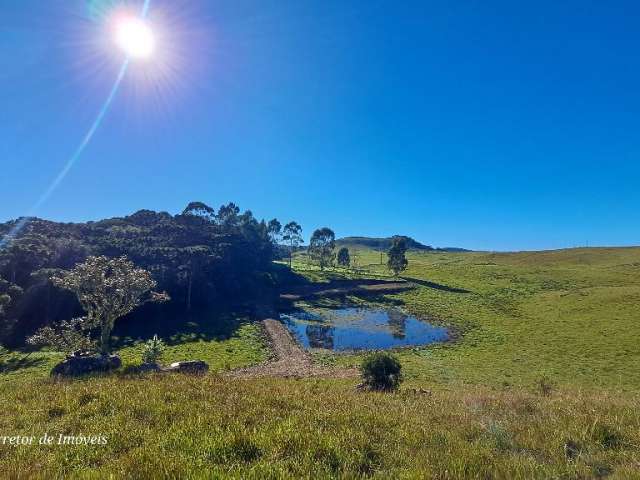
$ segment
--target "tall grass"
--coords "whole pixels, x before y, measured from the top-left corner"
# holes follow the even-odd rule
[[[97,478],[112,475],[118,478],[200,478],[204,472],[239,478],[327,477],[432,478],[456,479],[495,478],[593,478],[606,469],[615,478],[638,478],[638,446],[640,442],[639,398],[564,390],[547,397],[528,393],[474,388],[436,389],[431,395],[405,390],[395,394],[357,392],[352,382],[324,380],[234,380],[211,375],[200,377],[152,375],[148,377],[123,378],[109,377],[62,383],[36,379],[27,388],[3,390],[2,403],[11,407],[0,412],[0,431],[28,435],[105,435],[109,441],[103,446],[60,446],[0,447],[0,470],[9,476],[38,476],[49,478],[92,471]],[[566,458],[564,446],[568,437],[580,446],[581,454],[575,459]]]

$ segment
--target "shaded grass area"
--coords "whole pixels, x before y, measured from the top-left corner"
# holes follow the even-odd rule
[[[197,335],[180,334],[177,338],[170,338],[166,348],[161,357],[160,362],[168,364],[176,361],[193,360],[202,360],[208,363],[210,370],[216,372],[243,367],[259,363],[267,359],[268,351],[261,327],[257,324],[245,323],[238,327],[230,337],[222,340],[210,339],[202,339]],[[140,342],[132,346],[122,348],[119,352],[125,366],[140,364],[143,346]]]
[[[593,478],[610,473],[611,478],[638,478],[638,446],[640,442],[640,426],[638,397],[596,395],[574,390],[561,391],[547,397],[521,392],[509,392],[478,388],[436,390],[431,396],[406,390],[397,394],[357,393],[352,382],[332,380],[235,380],[210,375],[199,377],[153,375],[141,378],[106,377],[59,383],[48,380],[32,380],[28,388],[0,390],[3,405],[13,406],[0,412],[0,431],[24,435],[105,435],[109,442],[103,446],[0,446],[0,469],[7,477],[28,476],[55,478],[90,471],[95,477],[138,478],[200,478],[205,470],[210,477],[259,478],[305,478],[346,477],[470,479],[481,478]],[[568,460],[563,447],[570,439],[576,446],[575,456]]]
[[[202,312],[183,324],[179,332],[161,337],[167,345],[159,362],[167,364],[178,361],[191,360],[202,360],[208,363],[211,371],[217,372],[252,365],[268,359],[269,351],[260,324],[253,322],[247,317],[236,317],[218,312]],[[10,385],[12,381],[29,379],[48,376],[53,366],[65,357],[61,352],[39,351],[29,353],[5,351],[0,353],[0,383],[4,382]],[[116,337],[114,352],[121,356],[125,372],[128,366],[140,365],[145,337]]]
[[[463,334],[455,343],[399,352],[408,376],[419,381],[446,383],[469,383],[503,386],[529,386],[542,376],[547,376],[556,383],[590,388],[639,389],[640,382],[640,248],[594,248],[539,252],[507,253],[408,253],[409,267],[403,276],[419,284],[416,289],[398,294],[364,300],[401,307],[409,313],[450,325]],[[362,250],[357,253],[360,260],[370,271],[383,274],[386,270],[379,260],[379,252]],[[333,361],[345,364],[359,363],[361,356],[339,356]]]

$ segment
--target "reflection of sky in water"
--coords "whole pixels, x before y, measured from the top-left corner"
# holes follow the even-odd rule
[[[281,314],[281,318],[290,330],[305,348],[321,348],[335,350],[380,349],[426,344],[448,340],[447,328],[435,326],[407,315],[396,309],[378,309],[344,308],[324,311],[321,315],[306,311],[300,311],[289,314]]]

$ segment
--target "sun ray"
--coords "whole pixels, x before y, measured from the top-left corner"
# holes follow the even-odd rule
[[[123,60],[115,81],[107,97],[87,132],[74,152],[64,165],[60,171],[30,210],[28,215],[20,219],[16,224],[0,241],[0,249],[6,247],[20,232],[26,225],[29,219],[52,194],[64,179],[73,166],[81,156],[97,130],[108,111],[120,87],[129,65],[132,53],[145,53],[148,45],[137,44],[133,50],[127,52],[127,57]],[[146,18],[150,4],[150,0],[145,0],[140,17],[142,19]],[[140,41],[140,32],[134,31],[133,39]],[[143,40],[148,43],[148,38]]]

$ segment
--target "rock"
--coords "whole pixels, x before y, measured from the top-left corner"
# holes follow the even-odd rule
[[[415,395],[416,394],[431,396],[432,394],[433,393],[429,390],[426,390],[422,388],[413,388],[412,391]]]
[[[564,447],[565,458],[569,461],[575,460],[579,456],[581,452],[581,448],[579,444],[570,439],[565,442]]]
[[[75,352],[65,358],[66,359],[54,366],[51,372],[51,376],[75,377],[96,372],[107,372],[121,367],[121,359],[116,355],[97,355],[86,352]]]
[[[186,373],[193,374],[203,374],[207,372],[209,368],[208,364],[206,362],[198,360],[191,361],[187,361],[175,362],[165,369],[165,371],[174,372]]]
[[[137,371],[141,373],[148,372],[157,372],[162,370],[162,368],[159,364],[155,363],[144,363],[135,368]]]

